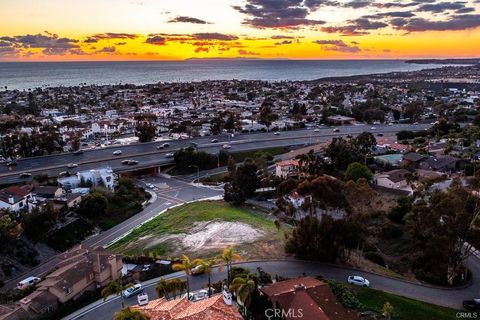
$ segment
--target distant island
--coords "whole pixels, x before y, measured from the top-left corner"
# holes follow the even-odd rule
[[[463,65],[470,65],[479,64],[480,62],[480,58],[461,58],[457,59],[455,58],[451,58],[449,59],[416,59],[408,60],[404,61],[407,63],[416,64],[438,64]]]

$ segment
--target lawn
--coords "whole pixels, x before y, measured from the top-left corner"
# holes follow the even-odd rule
[[[109,249],[123,254],[136,255],[140,254],[147,255],[152,253],[164,257],[187,253],[193,256],[210,256],[218,253],[220,249],[229,245],[233,242],[238,244],[238,250],[243,250],[243,257],[259,257],[264,254],[273,255],[283,254],[283,228],[278,231],[272,218],[248,208],[235,207],[222,201],[202,201],[183,205],[169,210],[134,230],[122,239],[112,245]],[[184,243],[191,237],[189,244]]]
[[[79,243],[94,232],[94,227],[89,223],[82,219],[78,219],[71,223],[70,223],[56,231],[47,237],[46,241],[47,245],[56,250],[62,252],[66,250]]]
[[[381,313],[384,303],[388,301],[393,307],[393,311],[392,320],[428,320],[432,319],[439,320],[447,320],[456,319],[457,310],[439,306],[416,300],[374,289],[360,288],[355,289],[358,300],[369,310]]]

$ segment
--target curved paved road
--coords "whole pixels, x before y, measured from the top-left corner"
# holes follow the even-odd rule
[[[274,276],[276,274],[288,277],[294,277],[301,276],[303,272],[311,276],[321,275],[327,278],[346,283],[346,276],[354,274],[364,276],[370,280],[372,288],[378,289],[434,304],[460,309],[462,300],[478,296],[480,284],[478,276],[473,279],[473,283],[469,287],[461,289],[445,289],[426,286],[420,284],[404,281],[362,271],[355,271],[347,268],[312,262],[289,260],[276,260],[274,261],[260,261],[240,263],[236,265],[248,268],[253,271],[260,267]],[[105,301],[100,300],[64,318],[65,319],[91,319],[102,320],[112,319],[113,314],[121,308],[121,301],[119,297],[112,296]],[[205,275],[191,277],[191,289],[196,290],[206,287],[207,279]],[[160,278],[142,283],[151,300],[156,297],[155,288],[156,283]],[[226,278],[225,271],[219,272],[216,268],[212,275],[212,281],[217,281]],[[480,260],[471,257],[471,262],[475,265],[474,274],[478,275]],[[166,279],[184,277],[183,272],[178,272],[162,277]],[[126,299],[126,305],[133,305],[137,304],[136,298]]]

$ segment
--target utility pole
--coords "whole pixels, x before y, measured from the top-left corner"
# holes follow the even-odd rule
[[[195,167],[197,170],[197,183],[199,183],[199,166],[195,165],[189,165],[189,168],[191,168]]]

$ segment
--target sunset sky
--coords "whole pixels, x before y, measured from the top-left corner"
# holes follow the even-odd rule
[[[178,60],[190,58],[221,57],[312,59],[346,59],[480,57],[480,0],[450,1],[422,0],[0,0],[0,61],[126,60]]]

